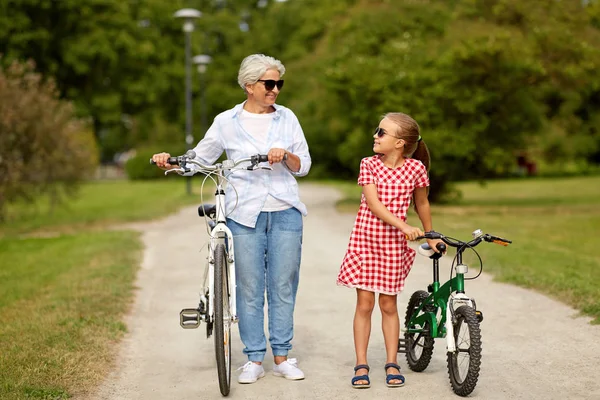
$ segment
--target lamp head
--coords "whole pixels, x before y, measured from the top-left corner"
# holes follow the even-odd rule
[[[201,17],[202,13],[195,9],[188,8],[184,8],[179,10],[174,13],[175,18],[183,19],[184,23],[183,28],[184,32],[191,32],[194,30],[194,26],[193,21]]]
[[[213,59],[208,55],[202,54],[193,57],[192,61],[196,66],[197,64],[198,72],[202,73],[206,72],[207,65],[211,63]]]

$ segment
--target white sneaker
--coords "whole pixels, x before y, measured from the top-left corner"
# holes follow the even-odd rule
[[[297,361],[294,357],[285,361],[284,361],[278,365],[275,364],[274,367],[273,372],[275,376],[282,376],[290,380],[301,380],[305,378],[304,374],[297,366]]]
[[[242,373],[239,375],[238,380],[239,383],[246,384],[254,383],[260,378],[265,377],[265,372],[263,366],[255,363],[249,360],[247,363],[237,370],[243,369]]]

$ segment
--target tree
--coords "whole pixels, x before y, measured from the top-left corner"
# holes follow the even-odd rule
[[[333,1],[316,2],[303,10],[304,2],[290,2],[287,12],[307,24],[272,24],[282,12],[275,7],[270,8],[258,25],[270,27],[256,33],[263,49],[280,48],[289,71],[300,71],[285,85],[291,92],[280,95],[298,114],[305,129],[317,169],[313,175],[354,177],[361,157],[371,154],[372,132],[381,115],[390,111],[403,111],[417,118],[432,154],[432,199],[437,199],[452,181],[477,178],[481,179],[506,175],[514,164],[517,153],[526,150],[538,153],[540,157],[561,159],[592,157],[598,146],[600,44],[596,9],[586,8],[580,1],[458,0],[443,2],[394,2],[381,0],[347,2],[345,9],[328,15],[326,11],[336,9]],[[306,32],[320,32],[314,40]],[[306,47],[304,52],[296,48],[300,43]],[[311,18],[323,14],[326,18]]]

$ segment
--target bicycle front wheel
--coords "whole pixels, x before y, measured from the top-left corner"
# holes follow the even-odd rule
[[[215,316],[214,325],[216,358],[220,390],[223,396],[227,396],[230,390],[231,368],[231,342],[230,337],[231,317],[229,303],[229,299],[230,295],[229,290],[226,258],[224,244],[218,244],[214,253],[214,311]]]
[[[456,323],[453,326],[456,349],[454,352],[448,352],[447,359],[450,382],[455,393],[460,396],[467,396],[473,391],[477,383],[481,362],[481,354],[482,348],[480,328],[478,319],[474,309],[468,306],[464,305],[455,310]]]

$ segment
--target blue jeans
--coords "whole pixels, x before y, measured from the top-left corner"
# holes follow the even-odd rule
[[[235,255],[237,308],[240,336],[245,347],[244,352],[250,361],[262,362],[266,352],[266,339],[264,329],[264,302],[266,289],[268,308],[268,325],[270,345],[274,356],[286,356],[291,348],[291,341],[293,337],[293,315],[298,284],[301,255],[303,220],[301,214],[296,208],[273,212],[261,212],[254,229],[237,223],[227,218],[227,224],[233,234]]]

